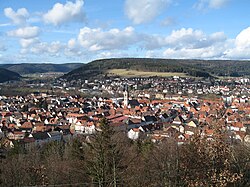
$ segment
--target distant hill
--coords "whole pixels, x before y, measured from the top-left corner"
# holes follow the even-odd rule
[[[13,80],[18,80],[22,77],[17,73],[13,72],[3,68],[0,68],[0,83]]]
[[[43,63],[45,64],[39,63],[30,64],[28,63],[23,63],[21,64],[8,64],[0,65],[0,67],[13,71],[22,75],[28,74],[39,73],[55,72],[59,72],[66,73],[71,71],[81,66],[83,64],[79,63],[75,63],[59,64],[51,64]]]
[[[69,80],[94,78],[102,76],[107,76],[108,72],[113,69],[123,69],[140,71],[145,72],[174,72],[185,73],[188,75],[198,77],[228,76],[237,76],[250,75],[250,61],[240,61],[218,60],[190,60],[168,59],[139,58],[116,58],[112,59],[104,59],[96,60],[86,64],[84,64],[80,67],[66,74],[62,77]]]

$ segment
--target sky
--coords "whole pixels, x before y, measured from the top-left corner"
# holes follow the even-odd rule
[[[130,57],[164,58],[183,59],[211,59],[250,60],[250,0],[104,0],[44,0],[40,1],[30,0],[0,0],[0,63],[64,63],[81,62],[86,63],[93,60],[103,58]]]

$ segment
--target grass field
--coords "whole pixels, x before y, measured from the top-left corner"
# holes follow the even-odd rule
[[[132,70],[120,69],[112,69],[112,70],[107,71],[108,75],[113,76],[117,75],[123,77],[148,77],[152,76],[167,77],[175,76],[184,77],[190,77],[184,73],[165,72],[148,72]]]

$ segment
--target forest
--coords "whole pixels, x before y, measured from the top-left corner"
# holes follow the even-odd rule
[[[0,64],[0,67],[17,73],[21,75],[30,74],[40,73],[57,72],[61,72],[66,73],[71,71],[81,66],[83,64],[79,63],[73,63],[59,64],[41,63],[20,63],[18,64]]]
[[[107,119],[102,119],[99,125],[99,130],[96,134],[89,136],[80,136],[68,142],[53,142],[28,150],[24,150],[22,146],[17,142],[14,148],[8,151],[7,157],[0,160],[1,164],[0,186],[82,186],[115,187],[119,186],[130,187],[136,187],[155,186],[160,187],[191,186],[250,186],[250,147],[242,143],[233,143],[227,138],[225,129],[219,125],[213,125],[214,133],[213,137],[203,136],[199,134],[194,135],[190,140],[182,144],[178,144],[175,138],[169,138],[154,144],[149,138],[145,136],[135,141],[129,140],[124,132],[117,132],[109,125]]]
[[[7,81],[18,80],[22,77],[17,73],[11,71],[3,68],[0,68],[0,83]]]
[[[198,77],[203,77],[207,78],[210,77],[229,76],[233,77],[246,76],[250,76],[250,65],[249,61],[218,60],[201,60],[179,59],[165,59],[143,58],[113,58],[109,59],[103,59],[95,60],[86,64],[84,64],[80,67],[66,74],[62,78],[69,80],[86,79],[99,77],[101,76],[105,76],[108,70],[115,69],[124,69],[141,71],[162,72],[174,72],[185,73],[188,75]]]

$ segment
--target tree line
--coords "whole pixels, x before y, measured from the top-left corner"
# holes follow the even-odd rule
[[[141,71],[158,72],[176,72],[185,73],[191,76],[199,77],[203,77],[230,76],[234,77],[245,76],[249,76],[250,68],[249,61],[243,61],[221,60],[205,60],[183,59],[166,59],[144,58],[113,58],[109,59],[103,59],[95,60],[89,63],[85,64],[78,68],[66,74],[62,78],[69,80],[86,79],[93,78],[97,78],[106,74],[107,70],[114,69],[124,69]]]
[[[100,123],[97,133],[91,136],[84,136],[78,137],[66,143],[65,142],[49,143],[41,147],[30,150],[25,150],[18,144],[8,152],[7,158],[1,158],[1,167],[0,186],[80,186],[115,187],[119,186],[124,187],[141,187],[150,186],[154,187],[197,186],[250,186],[250,147],[240,143],[235,144],[228,140],[226,130],[222,127],[218,125],[213,125],[214,133],[213,137],[196,135],[186,143],[180,144],[173,138],[168,138],[157,143],[153,143],[146,136],[134,141],[129,140],[124,132],[117,132],[109,125],[107,120],[103,119]]]

